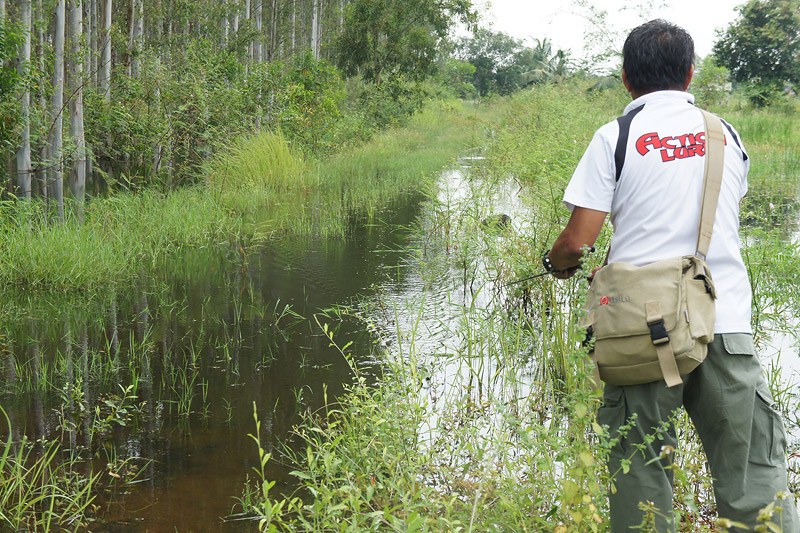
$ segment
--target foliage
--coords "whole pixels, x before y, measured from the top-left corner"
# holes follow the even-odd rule
[[[255,64],[248,71],[229,51],[216,51],[206,40],[193,41],[184,51],[184,69],[174,73],[155,56],[146,53],[141,56],[143,73],[141,79],[133,79],[120,72],[115,78],[115,99],[108,103],[94,90],[86,91],[86,107],[87,139],[98,161],[113,185],[134,189],[155,184],[169,188],[198,181],[208,156],[226,148],[230,140],[256,130],[280,131],[299,148],[310,153],[324,153],[333,150],[336,145],[334,133],[342,117],[341,109],[345,96],[343,81],[332,65],[309,54],[296,56],[288,63],[277,61]]]
[[[87,525],[93,499],[93,487],[99,475],[86,477],[80,473],[79,463],[58,458],[59,448],[54,442],[42,443],[41,447],[24,439],[20,442],[13,442],[9,418],[1,406],[0,413],[8,426],[5,441],[0,444],[0,527],[12,531],[47,531],[55,529],[77,529]]]
[[[4,19],[0,18],[0,156],[9,153],[14,137],[17,118],[17,103],[15,97],[15,91],[19,81],[19,77],[15,65],[17,50],[22,41],[22,36],[13,25]],[[5,168],[0,168],[0,176],[5,175]]]
[[[266,115],[287,138],[311,153],[320,155],[333,151],[338,143],[333,134],[342,119],[342,108],[346,96],[344,82],[335,67],[326,61],[316,59],[308,52],[293,58],[290,64],[285,67],[276,84],[270,87],[273,108]]]
[[[477,71],[475,65],[469,62],[451,57],[446,57],[441,59],[437,71],[437,78],[446,89],[455,97],[463,99],[471,99],[479,95],[474,84],[473,81]]]
[[[740,17],[730,25],[714,45],[714,53],[719,63],[729,69],[734,80],[751,86],[751,101],[760,105],[767,104],[770,94],[783,90],[784,83],[800,83],[800,2],[796,0],[752,0],[739,8]]]
[[[507,75],[503,77],[498,71],[507,70],[514,65],[515,56],[522,50],[522,42],[502,32],[495,32],[480,27],[470,38],[464,37],[456,44],[457,56],[473,65],[475,70],[473,83],[480,96],[485,96],[492,92],[498,92],[502,94],[508,94],[519,88],[522,80],[512,79]]]
[[[475,19],[470,0],[352,0],[346,7],[344,24],[336,43],[336,62],[347,76],[360,75],[366,80],[379,84],[387,78],[402,75],[415,80],[420,80],[431,74],[439,42],[444,39],[455,20],[470,23]]]
[[[525,86],[563,77],[567,74],[567,54],[560,49],[554,53],[548,39],[536,40],[534,47],[524,46],[522,42],[502,32],[495,32],[479,27],[471,37],[461,39],[457,44],[457,57],[470,63],[475,67],[473,82],[480,96],[496,93],[507,95]]]
[[[690,90],[695,96],[698,105],[705,108],[711,108],[722,104],[729,92],[727,89],[729,82],[729,73],[726,68],[718,65],[714,56],[710,55],[702,59],[697,66],[691,84]]]

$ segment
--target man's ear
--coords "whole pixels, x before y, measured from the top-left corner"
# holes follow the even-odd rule
[[[689,70],[685,79],[684,84],[684,91],[688,90],[689,87],[693,78],[694,70],[694,65],[692,65]]]
[[[624,67],[621,71],[621,77],[623,84],[628,92],[631,93],[632,89],[627,77],[627,75],[625,70]]]

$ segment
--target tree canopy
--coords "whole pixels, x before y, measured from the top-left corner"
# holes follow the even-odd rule
[[[729,69],[734,81],[750,83],[775,88],[781,87],[785,82],[800,83],[800,0],[750,0],[748,3],[738,8],[740,15],[720,36],[714,47],[714,53],[719,63]]]
[[[346,7],[343,27],[336,44],[338,66],[348,75],[361,75],[364,79],[379,83],[386,74],[392,75],[399,74],[414,79],[422,78],[430,74],[436,57],[439,42],[445,38],[453,23],[457,20],[467,23],[473,22],[476,16],[472,10],[471,0],[353,0]]]
[[[560,50],[553,52],[549,39],[536,40],[533,47],[526,47],[522,41],[502,32],[495,32],[479,27],[471,37],[461,39],[457,44],[456,56],[476,66],[473,83],[481,96],[485,96],[491,93],[509,94],[527,85],[548,80],[567,73],[567,54]]]

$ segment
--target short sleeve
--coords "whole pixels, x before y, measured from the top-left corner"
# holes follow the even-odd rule
[[[732,137],[733,143],[727,142],[727,149],[736,154],[733,159],[739,167],[740,182],[739,193],[740,200],[748,193],[748,175],[750,167],[750,159],[747,153],[740,135],[738,131],[730,124],[723,120],[722,122],[727,129],[726,136],[726,141]],[[726,159],[726,165],[729,163]]]
[[[615,121],[597,131],[580,161],[565,191],[563,199],[566,206],[572,211],[576,206],[610,213],[612,205],[616,183],[614,160],[614,153],[610,139],[616,137],[618,128]]]

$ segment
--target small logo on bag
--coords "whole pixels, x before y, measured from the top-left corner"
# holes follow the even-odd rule
[[[610,305],[621,303],[629,302],[631,301],[630,296],[601,296],[599,302],[601,306]]]

